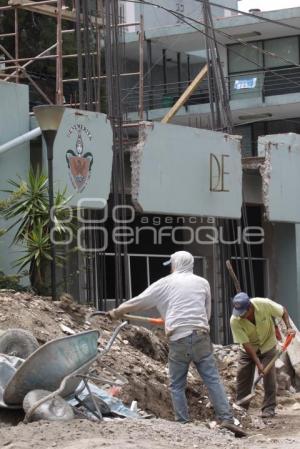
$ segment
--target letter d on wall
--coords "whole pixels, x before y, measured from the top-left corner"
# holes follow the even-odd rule
[[[217,192],[225,192],[230,190],[225,189],[224,186],[224,175],[230,173],[226,172],[225,173],[224,164],[224,159],[230,155],[225,155],[223,154],[219,157],[212,153],[210,153],[210,191]]]
[[[221,166],[219,161],[217,157],[212,153],[210,153],[210,191],[218,191],[218,188],[221,182]]]

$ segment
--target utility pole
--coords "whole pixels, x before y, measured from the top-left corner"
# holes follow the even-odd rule
[[[106,93],[108,101],[108,117],[111,123],[113,135],[113,166],[112,179],[113,207],[117,207],[120,212],[118,219],[119,223],[113,223],[114,228],[122,226],[126,221],[125,175],[124,149],[123,142],[123,119],[121,99],[120,60],[120,53],[118,0],[112,0],[105,3],[105,49],[106,71]],[[115,298],[117,307],[124,299],[129,299],[129,265],[127,245],[118,243],[114,241],[115,257]]]
[[[63,105],[63,71],[62,60],[63,62],[62,53],[62,0],[58,0],[57,3],[57,46],[56,69],[56,105]]]

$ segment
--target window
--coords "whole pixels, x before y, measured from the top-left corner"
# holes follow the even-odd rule
[[[235,74],[230,76],[230,96],[231,100],[237,100],[241,99],[257,97],[261,96],[262,88],[264,81],[264,73],[263,72],[259,73]]]
[[[280,57],[278,58],[265,54],[265,68],[272,68],[293,65],[286,62],[284,62],[281,58],[289,60],[293,63],[299,64],[299,41],[297,36],[294,37],[290,37],[277,39],[267,40],[264,43],[264,48],[266,51],[274,53]]]
[[[278,120],[267,122],[267,134],[277,134],[293,132],[294,133],[300,133],[300,119],[298,118],[292,118],[290,119],[282,120]]]
[[[238,44],[229,46],[228,56],[229,72],[231,74],[229,87],[230,91],[230,97],[232,100],[236,100],[261,96],[264,74],[258,72],[263,70],[263,55],[257,49]],[[262,48],[262,42],[256,42],[254,43],[257,47]]]
[[[299,64],[300,59],[299,54],[299,36],[293,36],[254,42],[256,46],[268,52],[275,54],[276,56],[261,53],[257,49],[240,45],[240,44],[228,46],[228,60],[230,79],[230,98],[233,100],[251,98],[259,96],[268,96],[290,94],[300,92],[299,81],[300,72],[298,67],[292,64]]]
[[[254,48],[238,44],[229,46],[228,57],[229,69],[229,73],[245,72],[252,71],[256,71],[260,69],[258,66],[263,66],[263,54]],[[254,42],[255,45],[262,48],[262,42]]]

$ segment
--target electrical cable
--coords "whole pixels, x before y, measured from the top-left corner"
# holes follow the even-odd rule
[[[180,17],[184,23],[186,23],[193,28],[205,35],[207,44],[210,39],[213,39],[215,43],[224,46],[224,44],[217,41],[214,35],[210,36],[210,31],[217,32],[221,31],[216,29],[213,25],[212,19],[210,22],[212,26],[208,26],[208,19],[205,24],[201,23],[201,22],[169,9],[162,7],[160,9],[164,9],[176,17]],[[247,282],[245,260],[244,252],[243,243],[242,243],[240,248],[241,256],[243,279],[247,291]],[[250,273],[250,281],[251,293],[254,294],[254,285],[253,270],[251,262],[252,260],[251,253],[251,249],[247,246],[247,254],[249,262],[251,266]],[[245,46],[254,48],[258,51],[262,50],[264,54],[264,50],[258,47],[251,44],[250,45],[244,41],[240,39],[236,39],[232,36],[226,33],[220,32],[228,38],[236,40],[240,44]],[[204,25],[206,31],[204,32],[188,22],[184,19],[187,19],[197,23],[197,24]],[[246,227],[247,223],[247,216],[245,207],[243,205],[242,209],[244,224]],[[276,72],[270,70],[270,72],[274,73],[278,76],[286,80],[287,78],[281,75]],[[203,0],[204,7],[208,7],[210,13],[210,9],[207,0]],[[232,51],[252,63],[254,62],[250,60],[243,55],[241,55],[234,51]],[[276,57],[279,55],[269,52],[265,52],[271,56]],[[255,65],[264,69],[264,67],[254,61]],[[297,65],[290,61],[286,60],[283,58],[280,59],[287,61],[293,65]],[[145,4],[150,4],[150,2],[141,2]],[[299,84],[292,81],[292,82],[297,85]],[[155,6],[160,7],[159,4]]]
[[[215,32],[223,35],[229,39],[241,44],[245,46],[249,46],[262,53],[269,56],[274,57],[288,63],[288,65],[292,65],[300,67],[300,64],[295,63],[295,62],[278,55],[275,53],[261,48],[250,42],[245,41],[241,38],[237,38],[230,34],[218,29],[213,27]],[[131,3],[135,3],[144,4],[162,9],[169,13],[173,15],[183,17],[205,27],[205,24],[199,20],[194,19],[190,16],[185,15],[181,13],[151,2],[142,0],[121,0],[126,1]],[[203,3],[206,0],[196,0]],[[183,22],[189,25],[186,21],[182,19]],[[252,16],[257,17],[256,14]],[[297,29],[300,31],[300,28]],[[198,31],[202,31],[198,29]],[[218,6],[221,7],[221,5]],[[277,23],[277,21],[274,22]]]
[[[152,2],[140,0],[121,0],[133,3],[140,3],[151,6],[159,8],[177,17],[181,18],[181,20],[192,28],[199,32],[205,36],[208,34],[204,31],[198,28],[194,25],[188,22],[184,19],[187,19],[200,25],[204,27],[204,23],[191,17],[187,16],[183,14]],[[283,61],[300,68],[300,64],[297,64],[294,62],[281,57],[272,52],[267,51],[245,41],[244,41],[214,27],[213,28],[217,33],[222,34],[228,38],[235,41],[239,44],[241,44],[247,47],[251,47],[264,54],[283,60]],[[266,72],[274,74],[285,80],[288,80],[300,88],[300,84],[299,84],[280,74],[271,69],[265,69],[264,66],[237,52],[231,48],[230,51],[243,59],[244,59],[262,69]],[[227,45],[217,40],[216,39],[216,43],[227,49]],[[210,28],[210,26],[207,27]]]
[[[259,15],[244,11],[238,10],[238,9],[223,5],[213,2],[210,1],[211,6],[215,6],[223,9],[238,13],[239,14],[251,17],[252,18],[259,18],[262,20],[261,21],[282,26],[298,31],[300,31],[300,27],[295,26],[288,24],[286,24],[280,21],[272,19],[267,18]],[[203,0],[195,0],[201,3],[205,2]],[[140,1],[144,4],[143,0]]]
[[[150,6],[156,7],[166,11],[167,12],[176,17],[180,17],[181,20],[189,26],[202,34],[206,37],[206,33],[198,28],[194,25],[190,23],[185,20],[186,18],[203,26],[203,23],[185,15],[178,12],[154,3],[148,1],[134,0],[125,0],[131,3],[146,4]],[[253,64],[262,69],[267,73],[271,73],[276,76],[300,88],[300,84],[283,75],[282,75],[275,71],[270,69],[266,70],[264,66],[239,53],[231,48],[231,52],[235,54]],[[137,87],[138,83],[136,83],[133,87],[129,89],[128,93],[122,98],[122,102],[126,100],[130,94],[131,91]],[[144,77],[148,76],[148,75],[152,69],[162,57],[161,56],[144,75]],[[227,49],[226,45],[216,40],[216,43]],[[243,42],[246,46],[250,46],[248,43],[239,39],[240,40],[235,40],[239,43]],[[233,36],[229,35],[234,39],[236,39]],[[261,51],[264,52],[264,50]]]

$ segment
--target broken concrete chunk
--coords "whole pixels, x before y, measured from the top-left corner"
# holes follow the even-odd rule
[[[72,329],[67,326],[63,325],[65,324],[60,324],[60,327],[63,332],[69,335],[74,335],[76,332]]]

